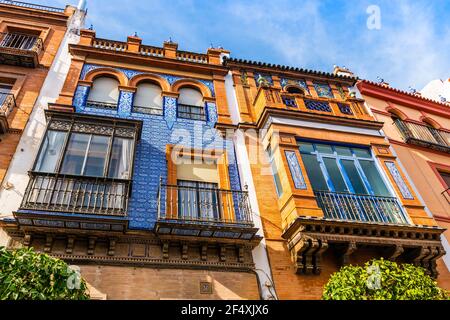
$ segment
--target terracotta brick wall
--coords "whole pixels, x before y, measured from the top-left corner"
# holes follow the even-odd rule
[[[80,266],[82,276],[89,284],[102,293],[107,295],[107,299],[129,299],[152,300],[168,299],[172,300],[183,299],[212,299],[216,300],[243,299],[259,300],[259,293],[256,275],[251,273],[219,272],[200,270],[165,269],[147,268],[139,268],[112,266]],[[200,293],[200,282],[208,282],[212,284],[212,294],[204,294]]]
[[[45,31],[44,44],[44,51],[40,56],[40,65],[35,68],[28,68],[4,65],[0,65],[0,77],[15,82],[12,91],[16,99],[16,107],[8,117],[8,121],[10,128],[16,132],[0,135],[0,184],[2,183],[11,160],[15,152],[21,136],[20,130],[24,129],[35,104],[54,58],[64,37],[67,28],[63,20],[53,24],[51,21],[46,19],[45,15],[41,15],[32,17],[9,13],[2,11],[0,14],[0,26],[12,25],[31,26],[37,26]]]

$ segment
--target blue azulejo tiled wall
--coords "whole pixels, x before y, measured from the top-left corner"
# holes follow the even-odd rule
[[[229,163],[229,173],[232,190],[241,190],[239,175],[236,160],[234,146],[232,140],[225,140],[214,127],[217,117],[217,111],[214,103],[207,103],[207,121],[198,121],[176,118],[176,112],[173,121],[168,124],[166,115],[156,115],[137,113],[132,111],[133,93],[121,91],[117,110],[111,110],[87,107],[86,102],[89,91],[79,86],[74,101],[77,112],[81,113],[140,120],[143,124],[141,138],[136,147],[132,193],[128,211],[129,229],[153,229],[157,216],[157,194],[159,186],[160,176],[165,183],[167,178],[166,144],[179,144],[187,147],[213,149],[226,149]]]

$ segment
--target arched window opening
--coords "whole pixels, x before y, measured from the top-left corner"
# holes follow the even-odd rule
[[[163,115],[163,105],[162,90],[160,86],[156,84],[149,82],[142,82],[138,84],[137,89],[135,96],[134,101],[133,111],[142,113],[158,115]]]
[[[304,92],[301,88],[294,86],[290,86],[286,88],[286,92],[292,94],[304,94]]]
[[[197,120],[206,120],[204,104],[202,93],[199,90],[192,88],[182,88],[179,90],[178,109],[178,117],[181,118]]]
[[[88,101],[88,106],[93,107],[99,107],[103,108],[116,109],[118,103],[119,95],[119,82],[116,78],[102,76],[95,79],[89,94]]]

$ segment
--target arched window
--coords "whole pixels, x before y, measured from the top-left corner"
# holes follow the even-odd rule
[[[286,88],[286,92],[293,94],[304,94],[304,92],[301,88],[294,86],[290,86]]]
[[[150,114],[161,115],[163,114],[163,105],[162,90],[160,86],[150,82],[142,82],[138,84],[136,94],[135,94],[133,111],[138,112]]]
[[[99,77],[94,80],[88,99],[88,105],[92,107],[97,107],[114,109],[117,107],[119,96],[119,81],[113,78],[109,77]]]
[[[191,88],[182,88],[179,90],[178,109],[178,117],[183,118],[197,120],[206,120],[205,114],[203,98],[202,94],[199,90]]]
[[[426,119],[422,119],[422,122],[424,122],[427,130],[428,130],[427,134],[424,136],[428,138],[427,140],[440,145],[446,145],[445,139],[444,138],[440,133],[435,122],[433,120],[424,118]]]

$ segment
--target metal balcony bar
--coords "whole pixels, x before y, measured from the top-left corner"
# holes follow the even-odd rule
[[[338,220],[395,224],[409,224],[407,219],[397,199],[392,197],[385,197],[353,194],[322,191],[314,191],[319,206],[324,212],[325,218]]]
[[[411,122],[404,121],[397,118],[394,122],[407,143],[413,143],[429,147],[443,147],[446,151],[450,151],[450,133],[442,130],[436,129],[432,127]]]
[[[162,107],[152,106],[133,106],[133,112],[140,113],[155,115],[163,115],[163,109]]]
[[[38,38],[37,36],[25,34],[15,33],[10,33],[0,32],[0,47],[5,48],[21,50],[28,51],[32,51],[38,53],[40,52],[43,46],[42,39]]]
[[[32,9],[42,10],[47,11],[59,13],[64,13],[65,9],[47,6],[34,4],[17,1],[5,0],[0,0],[0,4],[3,4],[17,6]]]
[[[88,100],[87,103],[87,107],[105,109],[109,109],[113,110],[117,109],[117,103],[112,103],[97,101],[92,101]]]
[[[251,212],[248,200],[248,192],[244,191],[239,191],[178,186],[165,185],[161,184],[158,193],[158,220],[174,220],[190,222],[200,222],[244,224],[253,225]]]
[[[7,118],[8,116],[16,106],[14,95],[9,93],[0,93],[0,116]]]
[[[206,120],[205,112],[205,108],[202,106],[187,105],[183,104],[178,104],[177,112],[179,118],[182,118],[196,120]]]
[[[447,189],[442,192],[442,195],[446,200],[450,205],[450,188]]]
[[[32,173],[21,207],[21,209],[47,211],[115,216],[125,216],[128,204],[130,183],[129,181],[120,181],[103,178],[94,178],[67,176],[59,176],[52,174]]]

